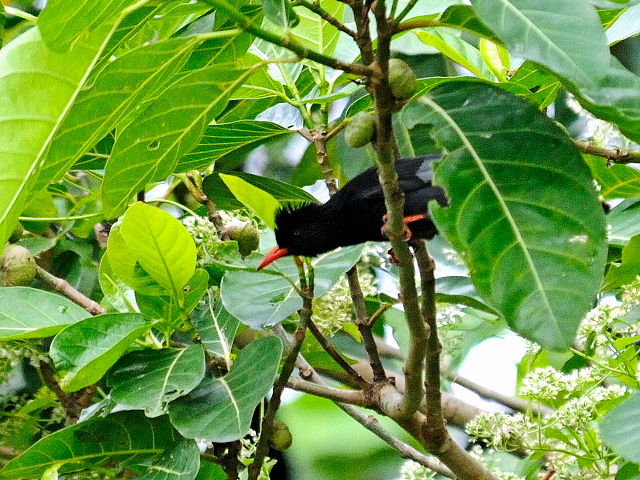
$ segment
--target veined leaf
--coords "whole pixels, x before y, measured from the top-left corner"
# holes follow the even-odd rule
[[[621,266],[611,265],[603,283],[602,290],[607,291],[613,290],[627,284],[633,283],[640,274],[640,235],[635,235],[622,250]]]
[[[153,462],[149,467],[148,473],[139,477],[139,480],[194,480],[198,474],[200,466],[200,451],[198,445],[195,441],[190,439],[180,438],[173,445],[168,448],[157,458]]]
[[[109,461],[122,465],[141,464],[172,446],[180,436],[173,428],[165,415],[155,419],[146,418],[141,412],[125,411],[88,420],[45,436],[22,454],[12,460],[0,471],[0,475],[5,478],[37,478],[50,468],[59,465],[61,473],[72,472],[102,465]]]
[[[587,164],[591,169],[594,178],[598,183],[600,187],[600,194],[606,200],[617,198],[627,198],[640,196],[640,171],[639,171],[627,165],[616,164],[609,167],[605,159],[590,155],[585,155],[584,157]]]
[[[640,462],[640,423],[637,413],[640,406],[640,393],[636,393],[609,411],[603,420],[600,426],[600,433],[605,443],[617,454],[628,460],[635,462]]]
[[[295,27],[299,22],[299,18],[293,10],[290,0],[261,0],[264,10],[266,19],[278,26],[286,28]]]
[[[240,271],[228,271],[223,278],[221,286],[221,298],[226,309],[244,324],[259,329],[276,324],[302,308],[302,300],[291,284],[298,279],[297,268],[291,258],[277,261],[269,269],[280,272],[282,276],[258,272]],[[311,260],[315,270],[315,296],[323,295],[339,280],[340,276],[351,268],[361,256],[363,245],[357,245],[343,248],[317,256]]]
[[[512,55],[534,61],[547,67],[559,75],[577,84],[587,84],[598,81],[603,75],[603,65],[608,65],[610,56],[605,34],[596,11],[586,0],[472,0],[472,5],[481,21],[495,32],[504,43]]]
[[[120,359],[113,367],[108,378],[108,384],[112,388],[111,395],[113,400],[130,408],[145,410],[145,414],[150,417],[156,417],[165,413],[167,403],[188,393],[196,387],[204,377],[205,371],[205,363],[203,347],[199,345],[194,345],[187,348],[180,349],[142,350],[131,352]]]
[[[68,371],[60,383],[64,391],[73,392],[98,381],[107,371],[125,352],[134,340],[150,328],[141,315],[137,314],[125,313],[127,314],[108,314],[91,317],[68,326],[56,335],[51,345],[49,353],[58,369]]]
[[[198,144],[208,123],[225,108],[231,93],[239,85],[248,74],[232,65],[223,66],[216,65],[191,72],[182,76],[171,85],[140,115],[136,121],[126,127],[119,135],[106,166],[103,187],[103,199],[106,216],[113,217],[121,213],[134,194],[145,187],[147,183],[163,179],[172,172],[181,158]]]
[[[196,249],[194,241],[182,224],[168,213],[157,208],[139,202],[129,208],[122,221],[120,232],[129,249],[134,254],[134,258],[140,265],[154,280],[165,288],[175,300],[183,297],[182,289],[187,283],[194,273],[196,264]]]
[[[47,155],[45,164],[41,171],[35,188],[42,188],[65,173],[70,166],[113,129],[122,118],[136,109],[142,100],[152,96],[173,75],[182,67],[195,47],[200,43],[197,39],[170,39],[134,49],[107,64],[90,86],[81,91],[53,140],[51,148]]]
[[[198,146],[181,158],[175,170],[177,172],[183,172],[197,169],[202,170],[213,164],[217,159],[238,149],[249,146],[257,146],[277,138],[288,135],[295,135],[292,131],[270,122],[248,120],[207,126]]]
[[[282,342],[276,337],[264,337],[253,341],[241,351],[231,369],[224,377],[212,379],[208,377],[190,394],[169,404],[169,415],[173,424],[184,437],[191,438],[202,438],[215,443],[234,441],[244,436],[249,428],[254,409],[272,386],[276,375],[282,352]]]
[[[102,22],[89,33],[78,38],[71,49],[63,53],[56,53],[49,50],[42,39],[38,28],[31,28],[0,50],[0,115],[1,121],[0,136],[3,140],[0,150],[0,251],[10,235],[17,219],[25,204],[52,139],[60,127],[72,104],[84,85],[94,65],[118,23],[130,10],[119,10],[120,2],[109,2],[109,10],[112,15],[111,20]],[[46,85],[46,88],[24,88],[25,85],[38,86]]]
[[[440,85],[423,98],[424,106],[411,106],[424,123],[434,125],[432,135],[449,152],[435,170],[434,183],[443,186],[452,204],[447,208],[430,205],[434,220],[439,229],[464,257],[477,290],[503,315],[514,330],[548,348],[563,349],[571,345],[579,323],[586,312],[590,310],[601,283],[607,252],[604,214],[593,185],[590,173],[570,139],[543,114],[530,104],[502,90],[477,82],[458,81]]]
[[[56,334],[66,326],[91,316],[87,311],[61,295],[27,287],[8,287],[0,289],[0,304],[3,308],[0,312],[0,340],[13,340],[31,338],[45,338]]]

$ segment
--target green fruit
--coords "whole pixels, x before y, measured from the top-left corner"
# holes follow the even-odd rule
[[[3,286],[27,286],[31,284],[36,274],[36,264],[34,259],[30,252],[25,248],[21,246],[13,244],[7,244],[3,254],[0,258],[0,284]]]
[[[401,99],[407,99],[412,97],[416,92],[418,88],[418,84],[416,75],[406,62],[402,60],[394,58],[389,60],[389,83],[394,97]]]
[[[280,421],[275,420],[273,424],[273,433],[271,437],[270,442],[271,446],[276,450],[281,451],[285,451],[291,446],[292,442],[292,435],[286,424]]]
[[[368,144],[372,139],[374,133],[375,123],[375,115],[372,113],[364,112],[360,112],[353,116],[345,128],[345,140],[348,145],[354,148],[359,148]]]
[[[251,223],[246,223],[243,227],[236,232],[235,238],[238,244],[240,254],[244,257],[249,255],[259,247],[259,233],[256,227]]]

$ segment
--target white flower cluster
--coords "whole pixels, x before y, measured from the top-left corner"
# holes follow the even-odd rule
[[[570,428],[576,430],[585,430],[590,428],[592,421],[598,417],[597,407],[600,403],[610,400],[614,400],[623,397],[627,393],[625,388],[619,385],[613,385],[608,387],[599,387],[592,390],[585,395],[572,399],[557,409],[555,413],[549,419],[551,423],[556,423],[555,428]]]
[[[328,337],[332,336],[341,329],[343,324],[352,321],[353,317],[353,307],[351,302],[350,291],[346,277],[342,277],[340,281],[333,286],[326,294],[319,298],[316,298],[313,303],[313,321],[321,332]],[[361,287],[364,297],[377,295],[376,281],[375,277],[371,274],[367,272],[359,275]]]
[[[575,370],[568,374],[560,372],[551,367],[545,367],[536,369],[527,374],[523,380],[519,395],[525,398],[542,402],[547,403],[555,401],[590,387],[600,379],[600,375],[594,370],[590,368],[586,368],[579,370]]]
[[[511,450],[525,448],[536,436],[540,426],[524,415],[520,413],[513,415],[509,415],[499,412],[487,412],[479,415],[469,422],[466,426],[466,430],[468,434],[477,439],[483,439],[487,441],[496,448],[504,450]]]
[[[429,480],[434,479],[436,474],[431,470],[423,466],[418,463],[411,460],[406,460],[403,464],[400,471],[400,480]]]
[[[218,237],[216,229],[212,222],[208,218],[202,217],[189,216],[182,219],[182,223],[194,240],[197,247],[202,247],[207,252],[215,251],[218,241]]]

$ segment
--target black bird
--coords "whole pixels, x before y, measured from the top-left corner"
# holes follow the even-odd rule
[[[339,247],[357,244],[369,241],[382,241],[387,240],[383,232],[386,210],[382,188],[379,182],[377,169],[373,166],[352,179],[325,204],[310,204],[294,207],[284,207],[276,213],[275,221],[276,225],[275,234],[278,245],[264,257],[258,268],[260,270],[282,256],[293,255],[312,257]],[[439,159],[441,155],[427,155],[418,157],[397,159],[396,166],[400,188],[404,193],[404,208],[405,222],[410,228],[410,233],[413,237],[430,239],[438,232],[429,216],[427,206],[429,201],[435,199],[442,207],[449,204],[443,188],[430,184],[433,177],[433,161]]]

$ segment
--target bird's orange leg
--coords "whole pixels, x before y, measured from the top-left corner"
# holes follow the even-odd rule
[[[408,225],[413,222],[425,219],[425,214],[416,214],[404,217],[404,235],[406,240],[409,241],[412,237],[412,233]],[[387,225],[389,217],[387,213],[383,217],[383,225],[381,231],[384,236],[388,238],[387,233],[388,229]],[[393,251],[393,247],[388,251],[390,263],[395,264],[399,263]]]

